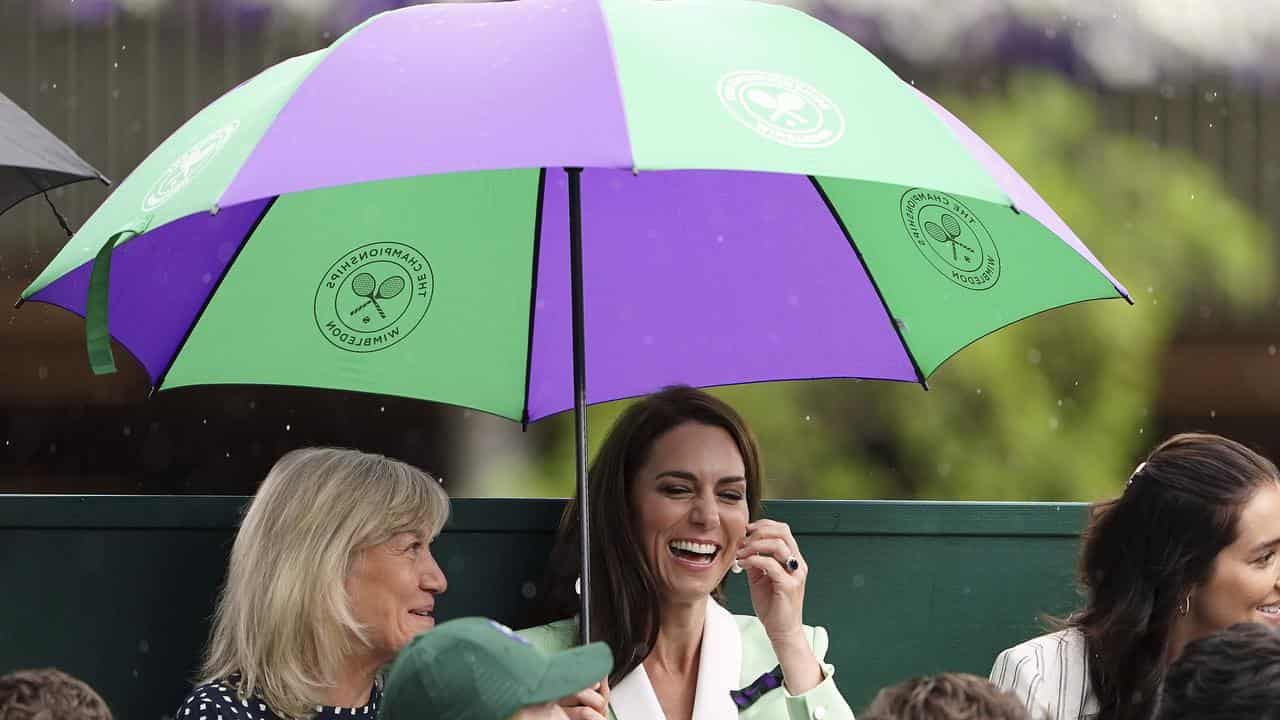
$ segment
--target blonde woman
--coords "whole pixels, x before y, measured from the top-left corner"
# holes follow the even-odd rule
[[[177,720],[281,720],[374,717],[378,702],[377,672],[417,635],[434,627],[435,596],[446,591],[446,578],[430,552],[430,544],[442,528],[449,510],[447,494],[429,474],[402,462],[351,450],[311,448],[288,452],[270,471],[248,509],[233,546],[226,583],[220,597],[200,681],[176,713]]]

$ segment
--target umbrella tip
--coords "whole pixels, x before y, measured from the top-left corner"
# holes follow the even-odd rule
[[[1015,204],[1010,204],[1010,208],[1014,214],[1018,215],[1022,215],[1021,211],[1017,208]]]
[[[210,207],[209,213],[211,216],[215,216],[219,213],[220,209],[219,204],[215,203]]]
[[[24,297],[20,296],[14,304],[12,308],[16,309],[20,308],[25,302],[26,299]]]

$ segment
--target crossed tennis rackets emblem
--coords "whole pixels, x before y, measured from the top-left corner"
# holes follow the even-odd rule
[[[350,311],[349,315],[353,317],[372,304],[381,319],[387,319],[386,313],[378,301],[393,299],[403,292],[406,285],[404,277],[400,275],[391,275],[378,283],[372,274],[367,272],[361,272],[354,275],[351,280],[350,285],[352,292],[359,297],[365,298],[365,301]],[[371,320],[366,317],[362,321],[367,323]]]
[[[944,212],[939,219],[940,224],[927,220],[923,225],[926,232],[933,240],[941,244],[950,244],[953,262],[961,262],[959,249],[963,248],[968,254],[964,256],[963,262],[968,263],[972,262],[972,254],[976,252],[973,248],[959,240],[962,234],[962,230],[958,220],[952,215]]]

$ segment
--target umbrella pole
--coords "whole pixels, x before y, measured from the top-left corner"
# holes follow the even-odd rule
[[[582,168],[567,168],[569,195],[569,218],[571,269],[574,406],[577,486],[581,554],[580,563],[580,607],[579,626],[582,644],[590,642],[591,614],[590,604],[591,592],[590,570],[591,565],[588,486],[587,481],[587,437],[586,414],[584,318],[583,309],[580,178]]]

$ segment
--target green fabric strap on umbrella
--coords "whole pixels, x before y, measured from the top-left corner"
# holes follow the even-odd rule
[[[111,256],[116,244],[127,236],[141,234],[146,228],[145,224],[140,228],[131,228],[119,231],[108,238],[96,255],[89,282],[85,315],[87,351],[91,368],[95,375],[113,374],[117,371],[110,344],[110,335],[108,323],[108,293]]]

